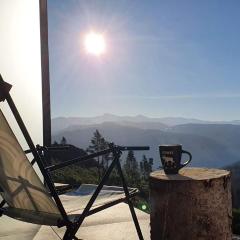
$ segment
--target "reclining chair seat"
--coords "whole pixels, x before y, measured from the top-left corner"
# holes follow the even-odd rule
[[[62,217],[56,205],[30,163],[7,122],[2,112],[0,110],[0,178],[1,194],[9,206],[2,208],[4,214],[10,217],[23,221],[43,225],[48,225],[57,226]],[[77,217],[81,214],[96,189],[97,185],[89,184],[82,184],[77,190],[60,196],[60,198],[67,213],[70,213],[70,219]],[[125,194],[122,187],[108,186],[104,186],[91,209],[92,209],[119,199],[125,199]],[[129,188],[130,195],[135,194],[138,190]]]

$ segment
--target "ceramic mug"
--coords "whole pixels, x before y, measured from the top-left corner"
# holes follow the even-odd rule
[[[188,164],[189,164],[192,158],[192,157],[191,153],[182,149],[182,145],[178,144],[174,145],[160,145],[159,147],[159,151],[162,164],[164,171],[167,174],[177,174],[179,170]],[[182,164],[181,162],[182,154],[186,154],[189,156],[189,160]]]

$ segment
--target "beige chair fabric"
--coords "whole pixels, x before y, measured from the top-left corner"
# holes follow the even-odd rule
[[[55,203],[52,199],[38,176],[30,163],[12,131],[7,122],[1,110],[0,113],[0,188],[4,191],[0,193],[4,199],[7,203],[9,207],[37,212],[51,213],[55,214],[59,214],[59,211]]]

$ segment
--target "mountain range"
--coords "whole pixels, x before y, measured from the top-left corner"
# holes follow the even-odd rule
[[[121,117],[110,114],[105,114],[101,116],[89,118],[82,118],[78,117],[70,118],[61,117],[52,119],[52,139],[59,142],[64,135],[68,142],[78,147],[85,149],[90,145],[90,141],[97,128],[107,141],[113,142],[119,145],[128,145],[133,146],[142,145],[146,145],[150,146],[150,151],[146,152],[141,152],[135,153],[138,159],[141,160],[143,154],[154,159],[154,169],[158,168],[161,164],[159,159],[158,146],[161,144],[182,144],[184,149],[191,152],[193,156],[191,166],[214,167],[222,167],[240,161],[239,148],[240,150],[240,143],[238,139],[240,135],[240,128],[239,121],[223,122],[212,122],[195,119],[179,118],[151,118],[140,115],[133,117],[127,116]],[[183,161],[185,159],[183,154]]]
[[[189,118],[175,117],[156,118],[148,117],[143,115],[131,116],[119,116],[107,113],[99,116],[93,117],[57,117],[52,119],[52,132],[55,133],[69,127],[73,128],[77,128],[90,125],[99,124],[106,122],[112,122],[117,123],[121,125],[138,127],[144,129],[163,129],[174,126],[192,123],[193,124],[227,124],[240,125],[240,120],[226,121],[209,121]]]

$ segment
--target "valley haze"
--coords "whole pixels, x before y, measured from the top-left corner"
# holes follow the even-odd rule
[[[208,121],[176,117],[156,118],[152,118],[141,115],[133,116],[118,116],[111,114],[105,114],[101,116],[91,117],[60,117],[52,119],[52,140],[59,142],[63,136],[67,139],[67,142],[85,150],[90,145],[90,141],[93,135],[94,131],[98,130],[107,141],[120,145],[128,145],[133,146],[142,145],[146,145],[150,146],[150,151],[138,153],[135,153],[138,160],[141,160],[143,154],[154,159],[154,169],[158,168],[160,164],[158,149],[158,145],[163,144],[182,144],[184,149],[190,151],[194,157],[190,166],[207,167],[223,167],[236,162],[240,161],[239,154],[240,144],[238,140],[240,133],[240,120],[228,121]],[[183,154],[183,162],[185,156]]]

